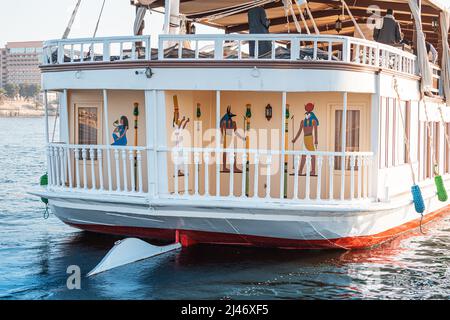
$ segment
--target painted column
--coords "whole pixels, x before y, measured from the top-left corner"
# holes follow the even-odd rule
[[[61,94],[59,98],[60,104],[60,141],[65,143],[68,144],[70,143],[69,128],[68,104],[68,90],[64,89],[62,94]]]
[[[168,179],[167,162],[168,154],[167,139],[166,116],[166,109],[165,92],[156,90],[146,90],[145,93],[146,137],[147,143],[147,166],[148,192],[150,199],[154,199],[158,198],[162,195],[168,195]]]
[[[287,175],[285,176],[286,161],[285,157],[286,151],[286,145],[285,141],[286,137],[286,110],[287,98],[287,94],[286,92],[282,92],[282,110],[281,119],[282,123],[281,130],[281,154],[280,161],[281,165],[280,178],[280,199],[284,199],[285,189],[286,185],[285,184],[285,179],[288,179]]]
[[[220,128],[221,112],[221,91],[216,91],[216,132],[215,136],[216,152],[215,156],[216,160],[216,195],[220,197],[220,157],[219,150],[221,147],[221,132]],[[233,168],[229,169],[233,171]]]
[[[156,146],[158,145],[157,136],[157,117],[156,110],[157,98],[157,94],[156,90],[145,90],[145,104],[146,126],[147,154],[147,159],[148,193],[150,198],[155,198],[158,193],[158,177],[157,179],[158,171],[157,150]]]
[[[342,140],[341,145],[342,145],[341,168],[341,185],[340,196],[341,200],[344,200],[345,196],[345,177],[346,169],[345,165],[346,147],[346,140],[347,136],[346,131],[347,121],[348,99],[348,93],[344,91],[343,96],[343,103],[342,124],[341,132],[342,136]]]
[[[48,145],[50,141],[49,138],[49,126],[48,101],[48,92],[46,89],[44,92],[44,96],[45,114],[45,136],[46,142]]]
[[[107,90],[103,90],[103,102],[104,124],[104,128],[105,138],[104,139],[106,147],[107,145],[106,153],[108,172],[108,190],[112,192],[112,181],[111,160],[111,153],[110,149],[111,149],[109,142],[110,137],[109,126],[108,105],[108,94]]]
[[[376,93],[372,94],[371,101],[371,126],[370,130],[371,134],[370,138],[371,148],[371,152],[373,153],[373,157],[371,171],[371,181],[368,182],[372,184],[371,185],[372,194],[369,194],[369,197],[376,199],[378,198],[378,177],[379,165],[380,139],[379,141],[380,133],[380,114],[381,110],[380,106],[381,102],[380,91],[380,75],[377,75],[376,86],[377,84]]]

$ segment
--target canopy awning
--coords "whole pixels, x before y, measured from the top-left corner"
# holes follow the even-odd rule
[[[222,17],[220,15],[231,10],[254,2],[254,0],[180,0],[180,13],[194,21],[215,27],[224,29],[228,33],[248,31],[247,10],[239,11],[235,14]],[[380,8],[380,14],[384,15],[389,7],[395,11],[395,17],[400,23],[406,38],[412,39],[415,26],[407,0],[346,0],[347,4],[356,21],[364,27],[372,15],[367,9],[376,6]],[[319,31],[323,34],[339,34],[335,29],[335,23],[338,18],[343,22],[339,35],[358,36],[351,18],[346,11],[343,15],[341,0],[309,0],[308,4]],[[294,33],[298,31],[291,15],[289,15],[289,25],[287,21],[283,0],[267,0],[263,6],[266,10],[268,17],[271,21],[270,33]],[[438,33],[435,28],[435,21],[439,21],[439,14],[444,8],[435,0],[423,0],[421,9],[423,28],[429,42],[438,47]],[[149,5],[150,8],[164,7],[165,0],[157,0]],[[304,16],[309,29],[313,30],[313,22],[305,11]],[[300,21],[300,13],[293,0],[293,10],[297,16],[298,21]],[[304,23],[300,23],[304,31]],[[304,4],[300,10],[305,10]]]

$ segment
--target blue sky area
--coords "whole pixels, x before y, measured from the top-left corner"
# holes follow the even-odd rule
[[[61,37],[63,33],[76,2],[76,0],[42,0],[38,1],[32,0],[16,0],[14,1],[2,1],[0,8],[0,47],[9,41],[18,41],[41,40],[56,39]],[[128,0],[106,0],[106,5],[97,35],[100,36],[123,35],[131,35],[135,11]],[[87,37],[92,36],[98,16],[102,4],[102,0],[84,0],[82,4],[70,37]],[[146,24],[151,27],[146,29],[146,33],[150,33],[156,35],[162,31],[162,26],[163,18],[161,14],[153,13],[154,14],[147,16]],[[438,1],[450,7],[450,0],[440,0]],[[207,31],[200,27],[198,32]]]

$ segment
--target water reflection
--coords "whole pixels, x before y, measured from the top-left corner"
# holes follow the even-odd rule
[[[41,119],[0,119],[0,125],[17,130],[5,140],[0,140],[0,148],[7,151],[0,153],[0,236],[0,299],[264,299],[425,299],[430,298],[447,299],[450,293],[449,273],[450,253],[450,217],[426,226],[426,234],[409,234],[371,250],[346,251],[293,251],[235,247],[207,246],[192,247],[120,268],[88,279],[84,276],[96,265],[119,238],[83,232],[67,227],[53,216],[46,220],[42,218],[43,206],[38,200],[27,195],[26,190],[33,184],[37,184],[38,178],[45,170],[45,158]],[[82,272],[82,290],[67,290],[67,267],[78,264]]]

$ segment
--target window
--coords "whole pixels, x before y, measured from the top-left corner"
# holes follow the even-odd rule
[[[404,142],[409,144],[407,150],[405,147],[404,154],[404,163],[409,163],[409,160],[410,154],[407,153],[408,151],[411,147],[411,142],[410,144],[411,138],[411,127],[410,123],[411,119],[411,102],[407,100],[404,112],[405,118],[404,116],[405,124],[405,133],[402,132],[402,138],[404,133],[405,135],[406,133],[406,140],[408,141]]]
[[[436,159],[436,160],[439,165],[440,153],[440,141],[441,143],[440,135],[441,131],[440,130],[440,122],[435,122],[434,125],[434,137],[433,135],[434,148],[433,152],[435,153],[433,158]],[[434,166],[432,169],[434,170]]]
[[[98,145],[98,111],[96,107],[78,107],[78,144],[83,145]]]
[[[98,111],[97,107],[78,107],[78,145],[98,145]],[[87,156],[86,160],[92,160],[89,152],[85,155]],[[82,160],[83,156],[80,152],[80,160]],[[96,161],[97,155],[95,152],[94,158]]]
[[[406,152],[405,137],[405,133],[409,142],[410,137],[409,114],[409,110],[408,103],[401,100],[399,104],[397,100],[393,100],[393,106],[394,110],[393,115],[392,145],[392,165],[395,166],[401,165],[408,162]]]
[[[434,135],[433,130],[434,132],[432,123],[426,122],[424,122],[425,126],[425,131],[426,135],[425,138],[426,143],[425,148],[425,160],[424,175],[425,179],[431,178],[432,174],[431,167],[432,169],[432,152],[431,147],[432,147],[430,138]]]
[[[346,138],[346,152],[360,152],[360,110],[348,110],[347,113]],[[335,110],[335,126],[336,130],[335,141],[335,152],[342,152],[342,122],[343,110]],[[341,170],[341,161],[340,157],[336,157],[335,166],[335,170]],[[348,171],[350,169],[350,162],[346,166]]]

